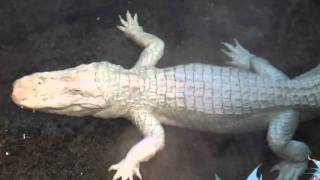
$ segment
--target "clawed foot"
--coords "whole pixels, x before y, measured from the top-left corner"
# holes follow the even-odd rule
[[[279,171],[279,174],[276,180],[298,180],[299,177],[304,173],[307,168],[308,164],[307,162],[301,162],[299,163],[295,162],[291,162],[283,161],[278,164],[274,166],[271,170],[271,172],[275,171]]]
[[[122,25],[117,26],[118,29],[122,31],[127,35],[129,36],[135,32],[139,32],[143,31],[143,29],[140,25],[139,27],[138,19],[138,15],[136,14],[134,14],[134,16],[131,15],[129,11],[127,11],[126,16],[127,21],[126,21],[119,15],[120,20]]]
[[[130,161],[128,161],[124,159],[125,160],[123,160],[117,164],[110,166],[109,171],[114,170],[118,171],[114,174],[113,180],[121,179],[119,180],[133,180],[133,176],[135,175],[140,179],[142,179],[141,172],[140,174],[139,167],[139,163],[134,163]]]
[[[231,61],[227,62],[225,62],[229,65],[247,70],[251,69],[250,68],[250,59],[255,56],[253,55],[249,52],[249,51],[242,47],[236,39],[234,39],[235,43],[235,45],[232,45],[228,43],[224,42],[222,42],[226,49],[221,49],[221,51],[231,58]]]

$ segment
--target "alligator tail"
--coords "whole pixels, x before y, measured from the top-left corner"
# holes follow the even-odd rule
[[[317,68],[314,74],[312,71],[307,72],[310,74],[305,73],[304,75],[298,76],[300,77],[294,79],[289,82],[289,90],[287,95],[289,100],[291,101],[290,104],[296,106],[301,107],[320,107],[320,74]]]

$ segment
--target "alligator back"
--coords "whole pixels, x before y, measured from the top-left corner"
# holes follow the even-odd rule
[[[286,101],[288,89],[289,87],[287,81],[277,81],[257,75],[253,73],[230,67],[223,67],[201,64],[189,64],[161,69],[157,69],[154,77],[152,77],[154,82],[150,89],[151,92],[155,92],[155,95],[158,107],[168,107],[173,110],[181,110],[206,113],[206,114],[237,115],[248,114],[267,109],[283,105],[287,105]]]

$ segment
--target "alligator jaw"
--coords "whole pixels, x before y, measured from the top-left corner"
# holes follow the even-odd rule
[[[48,111],[56,113],[75,116],[76,115],[90,115],[105,107],[105,101],[101,93],[96,86],[95,78],[95,74],[97,67],[97,63],[93,63],[91,64],[78,66],[73,68],[57,71],[36,73],[22,77],[14,82],[11,97],[16,104],[22,108],[28,108],[33,110]]]

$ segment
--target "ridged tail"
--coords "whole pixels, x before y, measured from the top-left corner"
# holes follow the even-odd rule
[[[296,79],[289,82],[289,85],[288,92],[287,96],[290,101],[290,104],[299,107],[320,107],[320,75],[316,75],[312,76]]]

